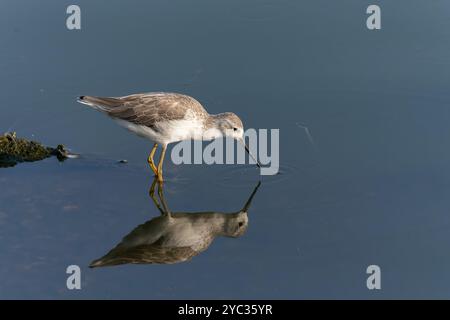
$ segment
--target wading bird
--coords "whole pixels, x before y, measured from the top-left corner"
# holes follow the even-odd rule
[[[255,161],[259,167],[259,163],[251,154],[244,140],[244,132],[243,123],[237,115],[231,112],[227,112],[214,115],[209,114],[198,101],[189,96],[176,93],[151,93],[136,94],[120,97],[104,97],[80,96],[78,101],[106,114],[122,126],[136,134],[155,142],[147,160],[158,181],[163,182],[163,163],[168,143],[186,140],[210,140],[222,137],[231,137],[243,143],[247,152]],[[156,165],[153,158],[159,144],[163,147],[158,165]]]

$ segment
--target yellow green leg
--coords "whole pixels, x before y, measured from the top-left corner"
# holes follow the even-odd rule
[[[161,183],[163,182],[163,163],[167,147],[166,145],[163,145],[159,163],[158,165],[157,172],[158,181]]]
[[[157,175],[157,169],[154,162],[153,158],[159,144],[155,143],[149,155],[147,160],[151,168],[155,175]]]

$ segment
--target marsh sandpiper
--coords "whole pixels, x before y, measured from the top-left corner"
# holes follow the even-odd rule
[[[185,140],[210,140],[222,137],[230,137],[243,143],[247,152],[255,161],[259,167],[259,163],[251,153],[244,140],[244,130],[242,122],[236,114],[228,112],[210,115],[197,100],[187,95],[176,93],[153,92],[117,97],[106,97],[80,96],[78,101],[106,114],[116,121],[120,125],[138,135],[153,141],[153,146],[147,160],[158,181],[163,183],[163,162],[168,144]],[[159,144],[163,147],[158,165],[154,162],[153,158]]]

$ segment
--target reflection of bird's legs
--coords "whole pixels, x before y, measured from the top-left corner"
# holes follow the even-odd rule
[[[149,155],[147,160],[151,168],[155,175],[157,175],[157,169],[154,162],[153,158],[159,144],[155,143]]]
[[[157,178],[155,177],[150,188],[149,193],[149,194],[152,199],[154,198],[155,186],[157,182]]]
[[[158,181],[161,183],[163,183],[163,163],[167,147],[167,145],[163,145],[159,163],[158,165],[157,172]]]
[[[155,196],[155,187],[157,182],[159,186],[159,184],[157,179],[156,176],[154,180],[149,191],[149,195],[153,201],[155,205],[161,213],[163,216],[165,213],[158,201],[158,200]],[[159,194],[159,191],[158,192]]]
[[[162,203],[163,210],[167,215],[169,218],[171,215],[171,213],[165,200],[163,193],[163,185],[161,184],[159,184],[158,189],[158,194],[160,199],[161,205]]]

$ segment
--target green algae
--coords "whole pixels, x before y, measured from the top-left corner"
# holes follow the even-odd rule
[[[16,137],[16,132],[6,133],[0,136],[0,167],[11,167],[21,162],[30,162],[42,160],[55,155],[61,162],[68,158],[68,152],[63,145],[59,145],[55,148],[45,146],[38,142]]]

